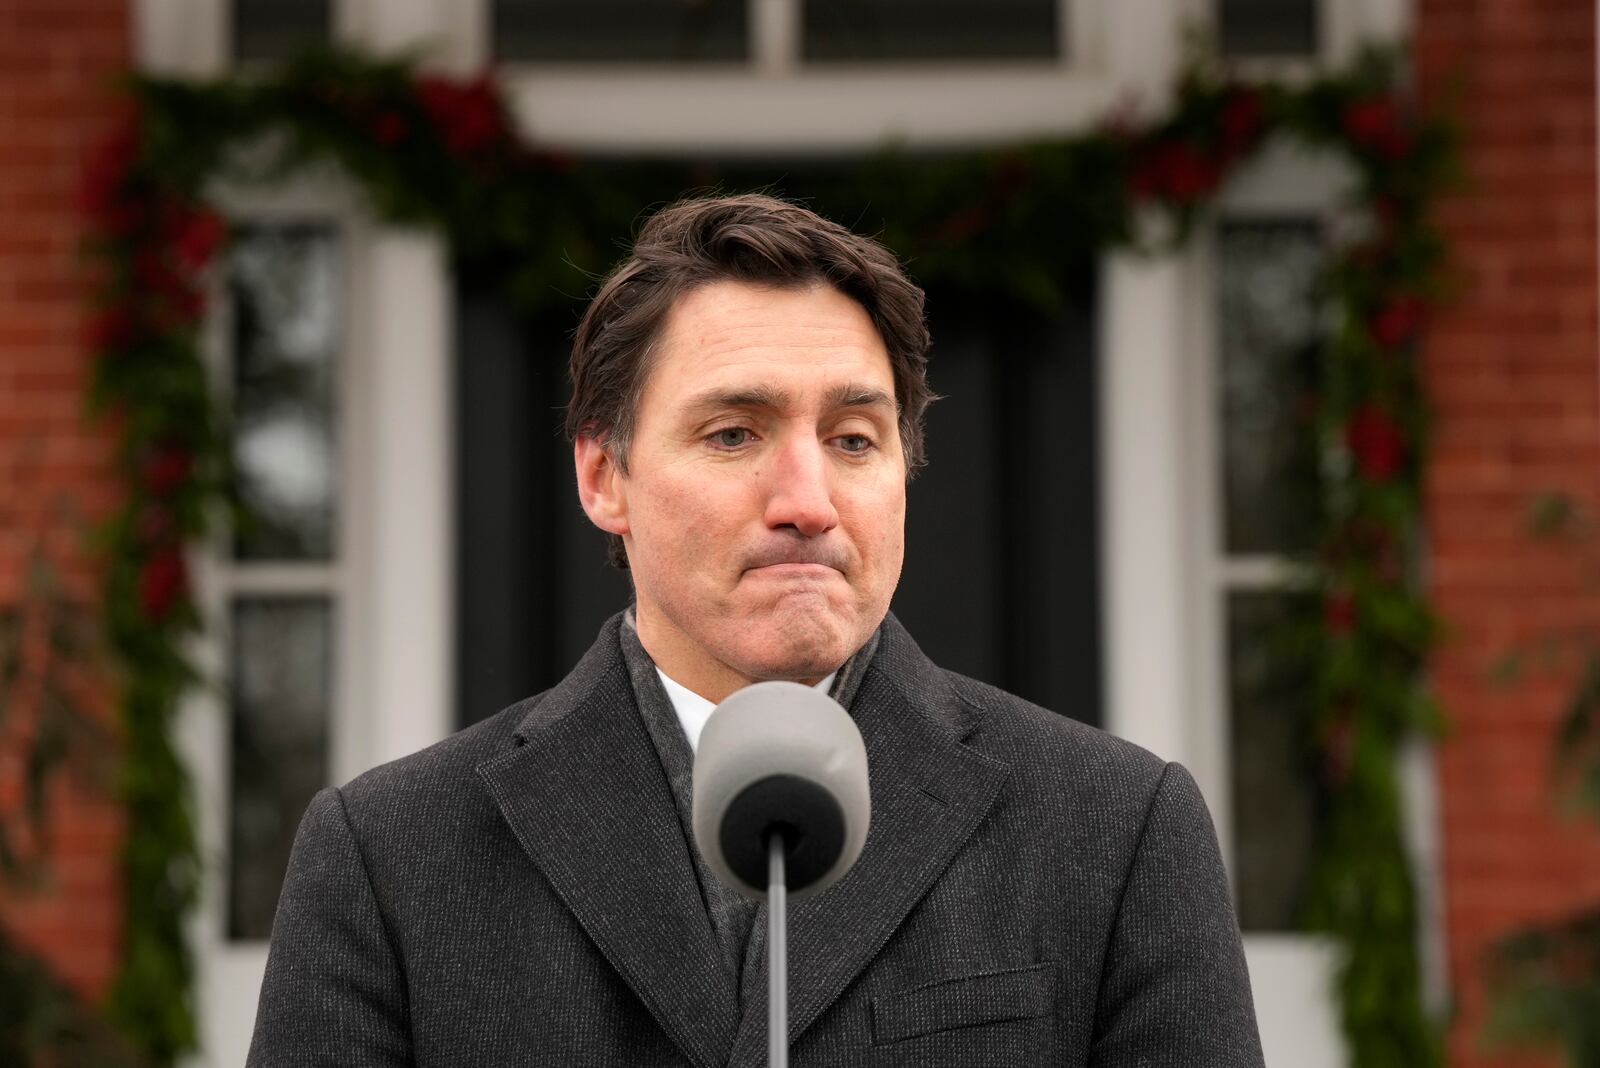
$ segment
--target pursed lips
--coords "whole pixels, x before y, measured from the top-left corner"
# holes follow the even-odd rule
[[[747,561],[744,570],[746,574],[756,573],[773,578],[824,578],[844,574],[843,561],[835,559],[835,554],[823,552],[795,552],[792,547],[787,552],[759,555]]]
[[[825,564],[799,562],[779,562],[748,569],[748,573],[756,573],[772,577],[785,577],[806,578],[810,577],[823,578],[842,573],[833,567]]]

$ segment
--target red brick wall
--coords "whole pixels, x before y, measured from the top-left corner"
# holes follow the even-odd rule
[[[0,4],[0,608],[13,605],[22,589],[24,564],[39,545],[72,588],[92,598],[96,585],[83,537],[115,500],[108,435],[85,422],[83,399],[88,372],[86,280],[78,248],[85,227],[78,196],[86,156],[103,137],[111,116],[112,85],[131,60],[127,0],[3,0]],[[116,966],[120,909],[116,859],[121,831],[121,815],[104,797],[68,784],[55,792],[54,853],[42,888],[26,896],[14,893],[0,913],[11,936],[39,951],[71,985],[91,996],[103,991]],[[0,740],[0,811],[13,812],[20,787],[16,723]]]
[[[1460,1012],[1450,1040],[1454,1065],[1525,1063],[1511,1056],[1483,1054],[1475,1038],[1482,1008],[1481,955],[1485,946],[1506,930],[1600,898],[1600,832],[1554,815],[1549,788],[1551,733],[1572,680],[1537,672],[1516,686],[1498,688],[1485,677],[1498,653],[1562,626],[1585,625],[1600,634],[1600,590],[1582,576],[1579,557],[1528,537],[1528,504],[1536,492],[1560,492],[1600,509],[1600,380],[1597,376],[1595,5],[1592,0],[1420,0],[1414,48],[1423,93],[1438,102],[1456,96],[1471,183],[1441,213],[1462,289],[1432,328],[1422,356],[1437,418],[1426,503],[1430,592],[1450,630],[1431,675],[1453,726],[1440,754],[1448,975]]]

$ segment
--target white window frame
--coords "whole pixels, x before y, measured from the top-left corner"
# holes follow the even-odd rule
[[[1107,483],[1113,503],[1104,517],[1109,576],[1124,592],[1107,599],[1115,691],[1109,723],[1112,729],[1190,767],[1209,803],[1226,861],[1234,852],[1228,700],[1226,595],[1233,591],[1282,589],[1306,577],[1277,555],[1228,555],[1224,549],[1218,334],[1217,224],[1222,220],[1305,218],[1323,221],[1333,233],[1354,179],[1343,159],[1277,146],[1233,180],[1182,251],[1150,262],[1112,258],[1107,299],[1140,308],[1147,317],[1108,351],[1107,423],[1144,430],[1105,443],[1108,465],[1122,470]],[[1328,941],[1304,934],[1245,932],[1245,945],[1268,1065],[1335,1068],[1346,1063],[1333,986],[1338,954]],[[1441,1009],[1445,988],[1438,834],[1432,752],[1420,742],[1407,748],[1401,766],[1407,839],[1419,893],[1420,941],[1427,1003]],[[1116,308],[1111,321],[1123,322],[1127,308]],[[1118,489],[1130,498],[1116,504]]]
[[[1215,216],[1198,232],[1186,255],[1193,283],[1188,296],[1195,382],[1188,395],[1192,403],[1189,481],[1194,488],[1190,550],[1193,556],[1190,632],[1197,641],[1193,758],[1195,775],[1209,798],[1225,858],[1231,861],[1236,845],[1232,791],[1228,663],[1227,596],[1233,592],[1278,590],[1303,582],[1306,576],[1280,555],[1229,555],[1224,545],[1222,434],[1220,391],[1218,226],[1222,222],[1303,218],[1328,224],[1347,182],[1342,161],[1278,149],[1249,169],[1218,200]],[[1296,933],[1244,932],[1267,1063],[1314,1068],[1340,1068],[1347,1062],[1333,982],[1339,959],[1335,947],[1325,939]]]
[[[248,1044],[267,950],[266,941],[232,941],[226,935],[230,735],[227,703],[232,598],[241,594],[329,594],[335,611],[334,685],[328,727],[328,782],[342,784],[371,767],[437,742],[453,729],[453,617],[450,587],[453,554],[447,443],[451,438],[449,343],[451,290],[444,250],[437,236],[375,225],[341,177],[309,173],[270,190],[218,188],[210,193],[228,218],[245,223],[327,222],[340,238],[342,342],[335,369],[337,479],[335,553],[331,563],[234,563],[227,534],[196,556],[196,588],[205,626],[191,650],[209,685],[194,692],[185,703],[178,732],[179,747],[194,777],[204,871],[200,903],[189,930],[198,970],[196,987],[203,1052],[193,1064],[242,1064]],[[227,304],[217,299],[203,341],[212,380],[225,400],[230,364]]]
[[[195,586],[204,626],[191,651],[209,685],[190,694],[181,713],[178,742],[194,780],[203,871],[199,906],[191,919],[190,937],[197,964],[196,995],[203,1053],[197,1063],[242,1063],[255,1006],[247,994],[252,984],[258,989],[268,947],[266,941],[232,940],[227,935],[231,782],[231,718],[228,703],[233,601],[240,595],[326,595],[333,610],[332,686],[327,727],[327,774],[341,782],[365,751],[354,710],[362,706],[361,619],[355,595],[364,510],[361,495],[370,478],[362,454],[352,447],[367,416],[360,325],[348,298],[361,271],[356,257],[364,242],[360,220],[347,197],[303,181],[267,194],[224,190],[217,202],[231,220],[260,224],[327,223],[338,238],[341,293],[339,345],[334,357],[334,452],[336,457],[334,554],[328,562],[238,562],[233,559],[230,531],[222,530],[196,558]],[[226,406],[232,388],[231,307],[218,269],[202,343],[208,372],[219,402]]]
[[[209,683],[186,700],[177,730],[177,744],[195,780],[199,839],[205,865],[199,905],[190,922],[201,1051],[187,1062],[193,1066],[243,1064],[251,1033],[268,944],[226,939],[226,901],[230,741],[226,704],[231,596],[244,590],[284,593],[329,588],[335,597],[334,697],[329,728],[329,782],[342,783],[374,765],[422,748],[453,730],[452,488],[450,483],[452,287],[445,249],[439,235],[375,224],[346,179],[333,172],[304,174],[269,190],[225,186],[207,191],[226,215],[238,221],[329,220],[341,236],[345,344],[340,354],[335,423],[339,472],[337,562],[331,566],[231,565],[226,542],[195,554],[196,594],[206,625],[191,652]],[[135,0],[133,21],[136,63],[141,72],[180,77],[216,77],[229,69],[228,5],[220,0]],[[402,46],[419,18],[433,14],[430,4],[408,0],[339,0],[334,15],[337,35],[379,48]],[[209,318],[203,344],[215,384],[227,384],[227,327],[220,313]]]

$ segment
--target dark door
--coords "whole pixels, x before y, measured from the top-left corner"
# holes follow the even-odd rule
[[[1072,305],[1048,316],[1001,307],[990,297],[931,291],[929,303],[934,342],[929,374],[940,399],[928,415],[928,463],[910,486],[904,573],[892,609],[934,661],[1090,723],[1101,722],[1097,509],[1097,447],[1092,294],[1086,281]],[[566,352],[578,306],[562,321],[526,322],[515,317],[495,294],[465,286],[458,296],[457,363],[458,715],[463,726],[557,682],[581,656],[606,618],[629,603],[628,581],[605,564],[603,540],[578,506],[569,445],[561,434]]]

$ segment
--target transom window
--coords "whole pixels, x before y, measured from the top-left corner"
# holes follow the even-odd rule
[[[1049,59],[1058,55],[1058,25],[1062,5],[1054,0],[927,0],[802,0],[803,54],[807,61],[959,60],[978,59]]]
[[[1092,0],[484,0],[486,53],[497,61],[543,63],[750,64],[777,40],[790,61],[808,64],[987,61],[1012,62],[1061,60],[1068,55],[1067,28],[1079,7]],[[1320,0],[1214,0],[1212,15],[1219,53],[1252,60],[1317,56],[1325,37]],[[227,6],[228,52],[235,61],[281,61],[307,48],[333,43],[340,5],[339,0],[230,0]]]
[[[310,47],[329,45],[333,37],[333,0],[233,0],[230,13],[231,53],[235,60],[247,62],[267,62],[284,60]]]
[[[1241,57],[1286,57],[1315,55],[1319,47],[1319,3],[1315,0],[1217,0],[1217,45],[1223,55]]]
[[[807,63],[869,63],[911,61],[1049,61],[1062,56],[1063,36],[1060,31],[1072,0],[660,0],[490,0],[490,52],[499,60],[560,63],[598,61],[695,62],[748,62],[761,50],[754,39],[776,23],[791,57]]]
[[[494,56],[500,60],[577,62],[590,61],[742,61],[749,57],[749,6],[746,0],[491,0],[491,32]]]

